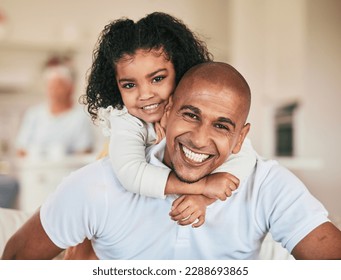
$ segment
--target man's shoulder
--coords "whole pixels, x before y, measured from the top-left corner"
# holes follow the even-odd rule
[[[282,165],[276,160],[268,159],[257,157],[257,160],[254,175],[253,181],[254,187],[265,190],[273,189],[280,190],[284,190],[288,192],[290,190],[297,191],[301,191],[305,188],[304,184],[300,181],[298,177],[292,173],[289,169]]]
[[[110,159],[108,156],[103,158],[95,161],[84,166],[72,172],[69,177],[69,180],[77,182],[84,185],[94,185],[110,186],[110,188],[117,187],[122,187],[116,176],[111,165]]]
[[[110,161],[108,157],[104,157],[104,158],[99,159],[89,163],[72,172],[71,174],[75,176],[83,175],[81,176],[87,175],[88,178],[92,176],[96,177],[97,179],[102,177],[100,176],[108,173],[112,173],[112,171],[110,167],[109,169]],[[112,175],[114,174],[109,174]]]
[[[294,176],[292,172],[287,168],[276,160],[274,159],[268,159],[257,156],[256,165],[256,169],[259,174],[265,177],[272,176]]]

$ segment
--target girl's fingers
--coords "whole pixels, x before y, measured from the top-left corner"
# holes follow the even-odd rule
[[[240,182],[238,178],[234,176],[231,176],[230,179],[238,188]]]
[[[198,216],[196,213],[193,213],[193,214],[184,219],[178,221],[178,224],[183,226],[192,224],[194,222],[197,220]]]
[[[186,209],[183,210],[185,211],[180,211],[182,212],[177,215],[173,216],[171,216],[172,221],[173,220],[178,221],[184,220],[191,216],[193,212],[193,211],[190,210],[190,208],[186,208]]]
[[[230,197],[232,194],[232,190],[228,188],[227,188],[225,192],[226,196],[226,197]]]
[[[178,205],[182,203],[185,198],[185,196],[180,196],[180,197],[173,201],[172,206],[172,210],[178,207]]]
[[[193,226],[191,227],[195,228],[200,227],[203,223],[204,225],[205,220],[205,216],[201,215],[202,216],[199,216],[197,220],[199,220],[191,225]]]
[[[230,182],[229,187],[230,190],[233,191],[237,189],[238,188],[238,184],[237,186],[234,182]]]
[[[217,195],[217,198],[222,201],[225,201],[227,198],[227,190],[229,189],[226,189],[224,194],[221,194]]]

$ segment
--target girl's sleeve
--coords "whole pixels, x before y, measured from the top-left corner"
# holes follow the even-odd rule
[[[227,172],[237,177],[241,182],[249,175],[250,175],[255,166],[256,162],[256,158],[257,154],[253,148],[250,139],[246,138],[243,143],[241,150],[236,154],[231,154],[225,162],[219,167],[213,173],[222,172]]]
[[[127,113],[127,114],[122,113],[122,115],[112,115],[110,119],[110,132],[109,153],[114,172],[124,188],[131,192],[147,196],[161,198],[166,198],[164,193],[170,170],[167,168],[153,166],[146,161],[146,150],[147,128],[141,121]]]

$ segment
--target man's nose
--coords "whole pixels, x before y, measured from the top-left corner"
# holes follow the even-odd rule
[[[191,139],[194,146],[199,149],[204,147],[208,146],[209,143],[211,138],[210,137],[210,128],[205,125],[200,125],[200,126],[193,130],[192,135],[193,138]]]

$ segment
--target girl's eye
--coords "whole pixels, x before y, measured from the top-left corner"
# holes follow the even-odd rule
[[[136,84],[130,83],[126,83],[122,85],[122,88],[129,89],[130,89],[136,86],[134,85]]]
[[[156,83],[157,83],[161,81],[166,77],[164,76],[158,76],[152,79],[154,80],[151,82]]]

